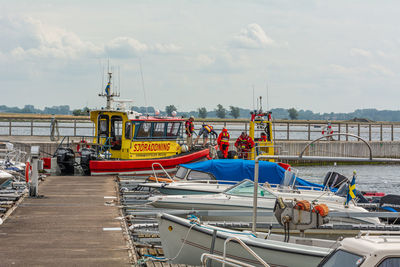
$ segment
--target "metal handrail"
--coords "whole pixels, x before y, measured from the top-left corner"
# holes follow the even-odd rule
[[[335,134],[331,134],[323,136],[314,140],[306,145],[302,151],[299,155],[299,158],[302,158],[304,153],[308,147],[314,143],[326,138],[329,138],[333,136],[343,136],[341,135],[353,137],[357,138],[366,144],[369,149],[370,155],[369,159],[372,160],[373,156],[372,155],[372,149],[368,142],[359,136],[353,134],[345,133],[333,133]]]
[[[154,166],[155,165],[159,165],[164,172],[172,182],[175,182],[168,173],[167,171],[166,173],[166,171],[160,163],[156,162],[154,162],[153,164],[152,162],[152,167],[153,173],[157,183],[159,183],[158,178],[155,171]]]
[[[241,240],[239,238],[235,237],[228,237],[224,242],[223,259],[226,260],[226,247],[228,242],[233,241],[233,240],[237,242],[247,251],[253,256],[264,266],[269,267],[269,265],[260,257],[248,246]],[[225,266],[225,263],[223,263],[223,267]]]
[[[201,255],[201,259],[203,266],[207,266],[207,261],[210,260],[216,261],[225,264],[227,264],[231,266],[239,267],[241,266],[252,267],[255,265],[251,265],[234,259],[229,258],[223,259],[223,257],[214,254],[204,253]]]

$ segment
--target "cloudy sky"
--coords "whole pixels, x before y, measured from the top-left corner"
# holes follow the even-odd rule
[[[317,112],[349,112],[359,108],[370,108],[400,110],[400,29],[399,25],[400,1],[344,0],[247,0],[158,1],[120,0],[107,1],[97,0],[52,0],[19,1],[0,0],[0,78],[2,95],[0,104],[23,107],[26,103],[41,108],[54,105],[68,105],[72,108],[100,107],[105,101],[96,95],[103,89],[103,75],[108,59],[118,77],[122,99],[132,99],[138,107],[147,104],[163,110],[167,105],[174,104],[181,111],[193,110],[203,106],[212,111],[218,104],[253,108],[253,87],[255,96],[262,95],[270,108],[288,108],[307,109]]]

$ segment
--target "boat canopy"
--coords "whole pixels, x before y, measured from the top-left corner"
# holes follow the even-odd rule
[[[187,164],[181,164],[180,166],[190,169],[205,172],[211,173],[215,176],[217,180],[230,181],[234,181],[238,182],[247,179],[254,180],[254,168],[255,164],[253,160],[229,159],[222,159],[220,160],[211,160]],[[285,177],[286,170],[277,164],[277,163],[265,161],[259,161],[259,183],[281,184]],[[297,176],[295,185],[300,186],[313,187],[322,189],[325,186],[318,184],[309,182],[298,177]]]

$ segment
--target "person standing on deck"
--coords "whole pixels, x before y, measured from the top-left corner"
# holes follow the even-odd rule
[[[213,126],[204,123],[199,131],[198,135],[194,143],[197,144],[198,141],[201,135],[202,136],[203,134],[203,146],[206,146],[208,141],[208,135],[210,134],[214,134],[216,138],[217,134],[213,129]]]
[[[185,127],[187,138],[186,137],[187,145],[190,151],[192,148],[192,139],[194,131],[194,125],[193,120],[194,122],[194,116],[190,116],[190,117],[185,123]]]
[[[223,155],[223,157],[225,160],[228,156],[229,146],[229,142],[230,136],[226,128],[224,127],[219,135],[217,141],[217,145],[218,143],[219,148]]]
[[[251,137],[246,134],[246,132],[242,132],[242,133],[238,138],[235,143],[235,147],[237,148],[239,156],[239,158],[248,159],[248,155],[255,144]]]

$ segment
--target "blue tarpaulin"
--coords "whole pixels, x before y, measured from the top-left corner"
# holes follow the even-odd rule
[[[255,165],[254,160],[228,159],[224,159],[220,160],[211,160],[187,164],[181,164],[182,167],[199,171],[211,173],[215,176],[217,180],[224,181],[233,181],[238,182],[247,179],[254,180],[254,167]],[[263,183],[267,182],[271,184],[280,184],[285,176],[285,169],[278,165],[277,163],[265,161],[259,161],[259,183]],[[323,188],[323,185],[312,183],[297,177],[295,185],[300,186],[310,186]]]

